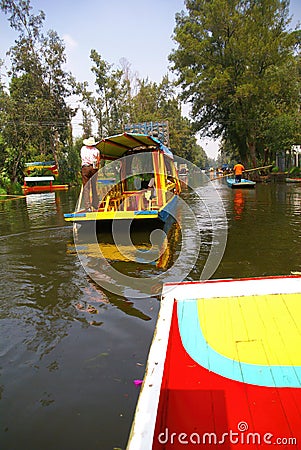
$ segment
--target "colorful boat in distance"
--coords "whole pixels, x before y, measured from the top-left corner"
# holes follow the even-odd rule
[[[301,178],[297,177],[293,178],[294,177],[288,177],[284,180],[288,183],[301,183]]]
[[[104,166],[98,172],[97,186],[99,202],[98,209],[91,212],[85,210],[82,193],[79,199],[76,211],[64,215],[66,221],[83,223],[89,221],[99,221],[144,219],[165,222],[176,207],[176,199],[181,190],[179,179],[172,152],[156,138],[145,134],[131,133],[124,133],[106,138],[97,143],[96,146],[100,151]],[[154,181],[153,188],[149,188],[150,179]]]
[[[243,177],[240,182],[236,181],[235,178],[227,178],[227,180],[226,180],[229,187],[234,188],[254,188],[256,184],[256,182],[247,179],[243,179]]]
[[[29,162],[25,164],[23,172],[25,176],[24,179],[24,184],[22,188],[24,194],[35,193],[47,192],[51,192],[57,190],[66,190],[70,187],[66,184],[58,184],[56,180],[58,174],[58,170],[55,161],[36,161],[34,162]]]
[[[184,448],[224,449],[231,450],[247,448],[256,449],[270,445],[286,448],[299,449],[301,440],[301,276],[286,276],[230,280],[217,280],[198,282],[169,283],[164,285],[160,310],[153,341],[150,349],[145,377],[140,394],[128,443],[127,450],[170,450]]]
[[[54,176],[30,176],[24,178],[24,184],[22,187],[23,193],[27,194],[31,193],[52,192],[56,190],[67,190],[69,186],[66,184],[55,184],[53,183],[55,179]]]

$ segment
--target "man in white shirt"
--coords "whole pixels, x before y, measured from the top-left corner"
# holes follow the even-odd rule
[[[84,204],[87,211],[97,210],[98,208],[97,179],[97,177],[95,174],[98,172],[100,160],[100,154],[99,150],[95,147],[96,143],[93,136],[83,140],[83,145],[81,149],[81,169],[83,188]],[[91,198],[90,191],[92,191],[92,200]]]

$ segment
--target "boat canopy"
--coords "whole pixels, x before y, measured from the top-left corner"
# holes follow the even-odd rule
[[[151,136],[143,134],[129,133],[123,133],[117,135],[111,136],[103,139],[96,144],[96,148],[101,152],[103,159],[117,159],[125,155],[129,151],[146,147],[145,149],[148,150],[154,149],[156,148],[160,150],[167,156],[173,160],[173,155],[169,148],[164,145],[157,139]]]
[[[54,181],[54,177],[52,176],[34,176],[30,177],[24,177],[24,181],[27,182],[39,182]]]

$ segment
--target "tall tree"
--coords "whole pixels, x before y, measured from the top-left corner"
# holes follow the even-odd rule
[[[93,62],[92,71],[95,76],[96,93],[90,92],[86,83],[78,84],[78,92],[88,109],[92,111],[98,126],[99,137],[122,132],[126,123],[157,122],[168,121],[169,125],[170,140],[169,144],[177,155],[203,165],[205,158],[203,150],[197,145],[194,131],[189,120],[181,115],[181,104],[173,84],[165,75],[160,83],[151,82],[147,79],[140,79],[130,73],[130,68],[127,60],[121,60],[121,69],[116,69],[102,58],[96,50],[91,50],[91,58]],[[87,112],[83,112],[83,118],[86,117]]]
[[[93,49],[89,55],[93,63],[91,70],[95,77],[95,92],[90,91],[86,82],[77,84],[77,92],[88,109],[92,111],[98,126],[98,133],[99,137],[103,137],[109,135],[122,131],[125,123],[128,121],[129,115],[128,107],[130,95],[130,87],[129,80],[125,77],[122,69],[115,69],[112,65],[105,61],[97,51]]]
[[[272,118],[285,108],[296,109],[299,105],[300,77],[297,68],[295,53],[299,37],[296,33],[287,32],[289,21],[288,12],[289,0],[203,0],[186,0],[187,13],[182,12],[176,16],[175,40],[179,47],[171,53],[170,59],[173,64],[173,70],[178,74],[178,83],[182,88],[182,98],[191,103],[192,109],[191,113],[197,130],[201,130],[211,137],[221,137],[237,150],[244,161],[249,160],[255,166],[259,150],[265,147],[264,138],[265,132]],[[286,87],[280,82],[279,75],[285,72],[288,77]]]
[[[0,7],[9,17],[10,26],[19,33],[14,45],[9,52],[11,60],[9,95],[5,103],[6,122],[2,131],[9,148],[14,149],[12,153],[12,180],[16,181],[20,162],[36,149],[36,153],[52,154],[58,165],[62,147],[71,143],[71,130],[70,123],[74,112],[66,105],[66,99],[71,93],[71,76],[62,69],[62,65],[65,61],[64,45],[55,31],[49,31],[45,37],[42,32],[42,27],[45,16],[41,11],[37,16],[31,13],[32,8],[28,0],[1,0]]]

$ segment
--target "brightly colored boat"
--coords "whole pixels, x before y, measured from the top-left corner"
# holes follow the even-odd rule
[[[56,190],[68,190],[68,184],[54,184],[54,180],[55,180],[54,176],[30,176],[28,177],[24,177],[24,184],[22,187],[22,189],[25,194],[34,193],[48,192],[52,192]]]
[[[59,184],[57,181],[58,171],[57,166],[54,161],[47,161],[41,162],[38,161],[34,162],[25,163],[24,171],[24,184],[22,187],[24,194],[35,193],[47,192],[51,192],[57,190],[66,190],[70,187],[66,184]]]
[[[288,177],[284,180],[288,183],[301,183],[301,178],[299,177],[294,177],[296,178],[290,177]]]
[[[172,152],[156,138],[145,134],[129,133],[124,133],[103,139],[95,145],[101,153],[102,166],[97,175],[98,209],[91,212],[85,210],[82,193],[81,194],[75,211],[64,215],[66,221],[83,223],[87,221],[99,221],[145,219],[155,219],[164,223],[176,206],[176,199],[180,192],[180,184]],[[148,187],[153,179],[153,188]]]
[[[207,449],[220,448],[231,450],[246,448],[258,449],[267,445],[298,449],[301,441],[301,332],[300,328],[301,312],[301,276],[285,276],[230,280],[217,280],[198,282],[169,283],[164,285],[160,310],[153,341],[150,349],[146,371],[135,414],[127,450],[163,450],[203,448]]]
[[[229,187],[234,188],[254,188],[256,184],[256,182],[247,179],[243,179],[243,177],[239,182],[234,179],[236,178],[227,178],[227,180],[226,180]]]

